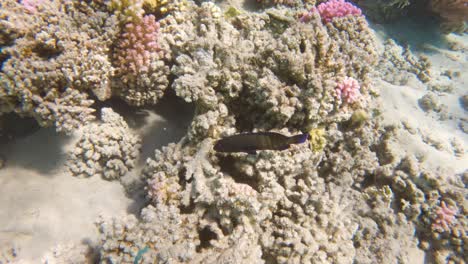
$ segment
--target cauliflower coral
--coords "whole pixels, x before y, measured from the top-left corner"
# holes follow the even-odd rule
[[[336,97],[341,98],[341,100],[347,103],[352,103],[356,101],[360,96],[361,95],[360,90],[360,86],[357,80],[351,77],[345,77],[343,81],[336,86],[335,91]]]
[[[345,0],[331,0],[321,4],[319,4],[316,8],[321,17],[323,22],[326,23],[331,22],[333,18],[338,17],[343,17],[349,15],[361,16],[362,10],[352,4],[344,1]]]

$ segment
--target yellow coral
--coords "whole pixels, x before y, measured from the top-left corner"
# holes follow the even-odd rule
[[[115,13],[122,25],[131,22],[137,22],[142,18],[144,13],[142,0],[110,0],[107,5],[109,10]]]
[[[356,110],[352,115],[348,123],[349,127],[353,128],[357,128],[362,126],[365,122],[367,122],[369,118],[368,114],[363,110]]]
[[[144,0],[144,7],[150,11],[152,13],[159,13],[163,14],[167,13],[168,9],[167,7],[168,1],[166,0]]]
[[[157,18],[161,18],[168,14],[168,13],[176,11],[182,11],[184,10],[186,5],[186,1],[184,0],[143,0],[143,6],[146,12],[146,13],[150,13],[155,15]]]
[[[309,131],[310,139],[309,137],[309,141],[310,147],[313,152],[319,152],[323,150],[326,144],[325,131],[323,128],[316,128]]]

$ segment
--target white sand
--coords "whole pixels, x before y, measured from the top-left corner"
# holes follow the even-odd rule
[[[101,214],[105,217],[116,216],[126,213],[132,203],[131,199],[126,198],[122,186],[117,182],[109,182],[96,177],[80,179],[71,176],[64,168],[65,156],[65,148],[73,141],[66,137],[57,135],[52,129],[41,129],[35,133],[8,146],[3,146],[0,151],[7,159],[5,168],[0,170],[0,232],[0,264],[4,259],[20,260],[24,263],[36,263],[43,257],[44,253],[56,245],[72,243],[78,245],[83,242],[97,243],[98,231],[94,224]],[[11,258],[12,251],[17,255],[16,259]]]
[[[468,36],[461,37],[450,34],[447,39],[456,43],[461,47],[465,46],[465,51],[451,51],[447,49],[427,45],[428,52],[423,55],[428,56],[432,65],[431,74],[435,79],[430,84],[450,85],[452,89],[446,92],[435,92],[438,100],[444,109],[444,113],[437,113],[433,111],[426,112],[418,105],[418,100],[429,92],[429,85],[424,84],[415,78],[411,79],[406,86],[396,86],[380,80],[376,85],[380,88],[384,119],[386,124],[392,124],[401,125],[404,129],[399,131],[396,141],[400,150],[405,153],[415,155],[425,167],[434,170],[440,167],[456,173],[462,172],[468,169],[468,157],[466,153],[468,145],[468,135],[461,130],[460,123],[468,119],[467,113],[462,107],[459,100],[462,95],[467,94],[468,72],[464,69],[468,69]],[[461,73],[459,77],[449,78],[440,74],[448,70]]]

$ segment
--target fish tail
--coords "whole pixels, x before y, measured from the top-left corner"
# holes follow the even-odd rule
[[[288,142],[290,144],[299,144],[303,143],[308,139],[309,135],[308,133],[303,133],[305,134],[301,134],[289,137]]]

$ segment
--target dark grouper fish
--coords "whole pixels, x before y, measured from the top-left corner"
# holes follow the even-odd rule
[[[244,133],[226,137],[219,140],[215,143],[214,149],[218,152],[239,152],[254,153],[258,150],[284,150],[288,148],[292,144],[297,144],[304,143],[308,138],[310,134],[302,134],[289,137],[278,133],[272,132],[259,132],[257,133]]]

